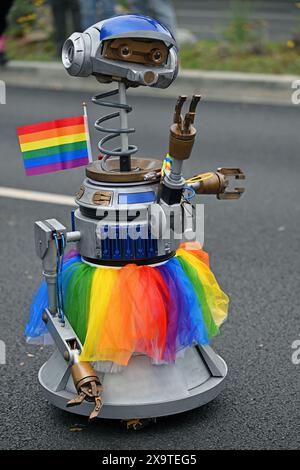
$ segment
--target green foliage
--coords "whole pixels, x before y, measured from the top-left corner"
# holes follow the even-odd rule
[[[41,8],[44,4],[44,0],[15,0],[10,10],[8,17],[8,35],[15,37],[22,37],[33,30],[39,22],[41,14]]]
[[[14,39],[8,38],[7,45],[7,55],[10,60],[21,60],[38,61],[42,61],[59,60],[56,56],[56,48],[54,42],[50,39],[44,41],[40,41],[29,43],[24,43],[17,41]]]
[[[125,10],[129,10],[130,8],[129,9],[129,4],[127,0],[119,0],[117,3],[118,6],[123,8]]]
[[[292,32],[290,40],[288,42],[289,47],[292,48],[296,48],[300,51],[300,2],[297,2],[294,4],[295,8],[295,14],[296,24]]]
[[[251,16],[250,2],[246,0],[235,0],[231,2],[231,20],[229,25],[223,35],[223,41],[210,41],[206,40],[200,41],[195,46],[183,46],[180,51],[181,55],[181,67],[189,69],[239,71],[258,73],[283,73],[300,74],[300,58],[298,44],[297,40],[289,41],[285,44],[267,42],[266,29],[264,22],[252,21]]]
[[[251,6],[249,1],[245,0],[233,0],[231,3],[231,20],[229,25],[224,32],[224,39],[231,45],[233,45],[242,49],[251,49],[256,53],[262,53],[263,50],[267,41],[266,26],[264,21],[253,21],[251,18]]]
[[[253,26],[249,19],[250,11],[249,1],[234,0],[230,3],[231,11],[231,19],[230,23],[228,27],[224,32],[224,36],[230,43],[237,44],[241,44],[251,41],[252,37]]]
[[[265,47],[263,53],[257,54],[249,49],[242,49],[237,45],[225,45],[216,41],[203,40],[198,42],[195,46],[183,46],[180,50],[181,67],[185,69],[216,70],[261,73],[290,74],[300,75],[300,55],[299,50],[291,48],[284,44],[270,43]]]

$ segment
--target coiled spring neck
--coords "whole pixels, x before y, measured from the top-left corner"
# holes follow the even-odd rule
[[[111,157],[119,157],[120,165],[120,171],[131,171],[131,155],[135,154],[138,150],[137,146],[128,143],[128,135],[135,132],[135,128],[131,127],[128,127],[128,121],[127,114],[131,112],[132,108],[126,101],[126,85],[122,82],[120,82],[117,89],[96,95],[92,98],[92,102],[100,106],[120,109],[118,111],[108,114],[96,120],[95,124],[95,128],[99,131],[107,134],[99,141],[98,146],[99,150],[104,156],[101,162],[102,171],[109,171],[106,166],[107,159]],[[121,146],[118,147],[111,150],[104,146],[107,142],[117,137],[121,137]],[[105,127],[101,124],[115,118],[120,118],[120,128],[113,128]],[[115,95],[119,95],[119,102],[114,102],[106,100],[108,98]]]

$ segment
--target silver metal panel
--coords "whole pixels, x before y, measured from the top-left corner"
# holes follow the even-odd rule
[[[61,354],[64,354],[67,350],[72,357],[72,352],[69,346],[68,341],[76,340],[78,347],[82,349],[82,346],[79,339],[70,324],[67,318],[65,316],[65,321],[64,325],[59,321],[58,315],[52,316],[48,309],[46,309],[45,312],[47,316],[47,328],[53,339],[57,347]]]
[[[85,257],[94,259],[101,258],[101,248],[100,237],[96,235],[100,233],[103,226],[111,227],[113,231],[117,225],[122,231],[122,227],[127,227],[139,225],[141,227],[145,227],[146,233],[148,233],[148,229],[150,217],[150,213],[147,212],[147,206],[143,204],[137,205],[133,204],[128,206],[131,209],[138,208],[140,213],[138,220],[130,222],[123,222],[121,217],[120,221],[116,222],[115,217],[115,209],[111,210],[113,218],[109,218],[109,208],[105,208],[108,212],[108,217],[102,220],[96,219],[91,219],[81,214],[79,208],[75,212],[76,228],[80,233],[80,240],[78,244],[80,254]],[[175,239],[173,230],[167,227],[165,237],[157,239],[158,256],[163,256],[176,250],[179,246],[182,240],[181,238]],[[176,220],[178,225],[182,225],[181,213],[178,213]],[[180,235],[180,229],[178,226],[177,231]],[[177,211],[181,211],[180,206]],[[103,212],[104,207],[100,208]]]
[[[188,391],[202,384],[208,380],[212,376],[205,362],[203,361],[196,348],[187,348],[184,353],[184,358],[177,359],[176,364],[177,367],[185,378],[187,385]]]
[[[81,234],[80,240],[78,243],[78,248],[81,255],[90,258],[96,258],[100,256],[100,249],[98,243],[97,245],[96,230],[98,220],[94,219],[90,219],[84,216],[80,212],[78,208],[75,212],[76,228]]]
[[[65,389],[68,381],[70,377],[70,368],[65,360],[61,360],[62,358],[60,353],[57,349],[50,358],[47,363],[49,367],[48,368],[47,374],[44,379],[45,381],[45,386],[50,387],[55,391],[60,391]],[[73,389],[74,393],[76,393],[74,385],[73,384]]]
[[[146,182],[142,183],[123,186],[121,184],[115,185],[111,184],[99,183],[94,181],[92,182],[87,178],[85,178],[81,186],[84,190],[83,195],[76,201],[79,206],[83,205],[82,206],[94,208],[100,207],[105,210],[109,210],[111,208],[120,210],[124,204],[119,204],[119,195],[124,193],[129,194],[152,192],[157,196],[159,187],[159,182],[152,183]],[[101,192],[105,192],[109,191],[111,194],[111,201],[109,205],[97,206],[93,201],[93,197],[97,192]],[[145,203],[129,204],[130,208],[134,209],[138,209],[142,206],[146,207],[151,204],[153,204],[153,202]]]
[[[203,357],[204,360],[211,373],[214,377],[224,377],[223,362],[221,359],[213,350],[210,346],[206,345],[207,346],[198,346],[197,348],[200,352]]]
[[[133,356],[129,364],[122,372],[113,374],[102,374],[104,387],[103,400],[104,404],[99,417],[113,419],[145,418],[163,416],[179,413],[198,407],[214,399],[222,390],[227,370],[225,362],[211,350],[209,346],[205,349],[211,353],[211,361],[214,356],[222,373],[222,377],[212,377],[203,358],[194,347],[186,351],[185,355],[172,365],[153,365],[146,356]],[[85,401],[79,407],[66,408],[67,401],[74,397],[75,389],[70,377],[65,388],[57,391],[58,384],[62,382],[56,374],[50,373],[50,369],[57,369],[64,378],[68,366],[59,353],[55,353],[42,367],[39,373],[39,380],[43,388],[46,397],[53,405],[70,412],[87,416],[92,412],[93,405]]]
[[[121,405],[129,406],[130,404],[141,405],[149,403],[159,403],[164,401],[175,400],[188,396],[187,384],[183,375],[179,369],[174,365],[150,365],[149,357],[143,356],[135,356],[131,361],[130,366],[126,367],[122,373],[118,374],[105,374],[103,384],[104,389],[103,398],[104,402],[108,404]],[[149,374],[149,367],[152,372]]]

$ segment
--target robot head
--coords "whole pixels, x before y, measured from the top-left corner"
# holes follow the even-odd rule
[[[177,76],[178,66],[176,41],[167,28],[154,19],[144,16],[130,14],[113,17],[95,24],[82,33],[73,33],[65,42],[62,52],[62,62],[68,73],[73,76],[85,77],[93,75],[101,82],[109,82],[123,80],[130,86],[137,86],[141,85],[162,88],[167,88]]]

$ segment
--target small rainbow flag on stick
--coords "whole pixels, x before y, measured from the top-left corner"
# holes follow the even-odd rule
[[[83,116],[55,120],[27,126],[17,127],[18,135],[24,163],[25,171],[27,175],[35,175],[53,172],[61,170],[73,168],[86,165],[92,161],[89,136],[87,124],[86,110]]]

